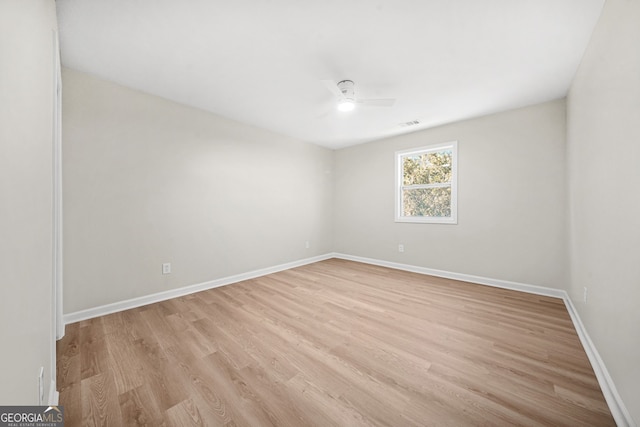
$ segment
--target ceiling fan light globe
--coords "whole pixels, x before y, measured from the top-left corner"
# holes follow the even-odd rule
[[[347,112],[352,111],[355,107],[355,103],[353,100],[349,99],[344,99],[340,101],[339,100],[337,107],[338,110],[342,112]]]

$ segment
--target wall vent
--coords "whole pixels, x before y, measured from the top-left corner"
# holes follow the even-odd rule
[[[403,127],[407,127],[414,126],[420,124],[420,121],[418,120],[411,120],[413,121],[403,122],[405,123],[400,123],[399,126],[405,128]]]

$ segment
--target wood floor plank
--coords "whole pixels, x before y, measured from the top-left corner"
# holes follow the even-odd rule
[[[332,259],[67,326],[67,336],[57,344],[60,403],[65,406],[66,425],[245,426],[615,426],[589,362],[562,300],[336,259]]]
[[[202,365],[199,360],[194,360],[191,354],[183,348],[179,347],[171,347],[167,352],[171,361],[179,372],[187,379],[192,400],[197,404],[200,412],[206,421],[206,425],[230,425],[243,419],[234,406],[228,403],[225,390],[221,388],[206,365]]]
[[[157,393],[154,389],[154,383],[149,383],[128,391],[119,395],[118,399],[120,407],[121,419],[116,421],[122,424],[141,426],[166,426],[165,412],[160,409],[160,403],[155,398]]]
[[[82,425],[99,426],[114,426],[122,423],[122,418],[116,386],[113,380],[113,376],[108,372],[104,372],[82,380],[81,385],[82,413]],[[67,424],[67,419],[64,423]]]
[[[151,344],[144,340],[136,340],[133,345],[136,356],[139,358],[142,369],[142,374],[145,379],[144,386],[148,386],[151,393],[150,397],[161,411],[173,406],[189,397],[188,387],[184,383],[184,378],[175,371],[163,349],[156,343]]]
[[[167,417],[170,424],[176,426],[203,426],[207,425],[197,406],[192,399],[188,399],[188,400],[181,402],[168,410],[167,413]]]
[[[119,331],[108,334],[107,347],[108,361],[110,376],[114,381],[117,393],[120,394],[143,385],[147,379],[144,377],[142,364],[136,353],[125,331]]]
[[[81,376],[80,334],[79,322],[66,327],[66,331],[64,339],[60,340],[56,343],[57,360],[56,377],[59,385],[63,384],[67,387],[80,384]],[[60,392],[64,391],[64,387],[58,386]]]
[[[328,390],[317,385],[313,379],[301,373],[287,382],[287,386],[291,393],[298,398],[301,406],[312,415],[310,425],[315,426],[331,425],[336,426],[365,426],[369,427],[375,425],[364,412],[354,409],[351,405],[343,403],[338,396],[331,394]]]
[[[106,341],[102,322],[97,319],[92,319],[96,321],[85,324],[79,328],[81,370],[80,374],[82,379],[88,378],[106,371],[108,367]]]

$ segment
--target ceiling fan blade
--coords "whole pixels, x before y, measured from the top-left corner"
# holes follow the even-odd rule
[[[397,99],[390,98],[386,98],[388,99],[358,99],[357,98],[356,103],[370,106],[383,107],[390,107],[394,105],[396,100]]]
[[[332,80],[321,80],[322,82],[329,91],[335,96],[341,98],[344,96],[338,87],[336,82]]]

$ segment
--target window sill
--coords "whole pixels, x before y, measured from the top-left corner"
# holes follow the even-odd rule
[[[401,217],[395,219],[395,222],[404,223],[432,224],[444,224],[457,225],[457,219],[448,217],[447,218],[429,217]]]

